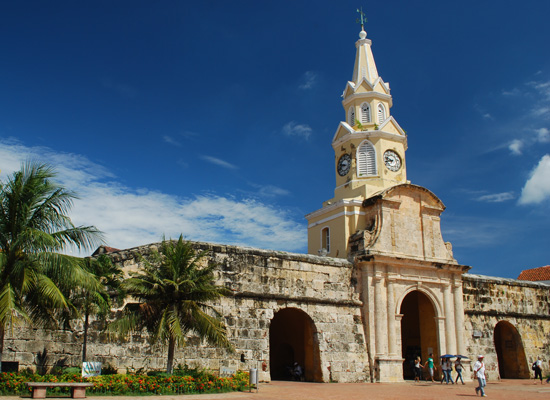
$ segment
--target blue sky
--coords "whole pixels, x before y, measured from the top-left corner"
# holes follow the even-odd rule
[[[368,16],[367,29],[380,76],[391,84],[394,106],[390,112],[408,133],[407,169],[410,182],[429,188],[448,206],[442,217],[443,239],[453,243],[455,259],[474,268],[470,272],[513,278],[523,269],[550,264],[550,23],[550,1],[387,1],[383,2],[287,1],[49,1],[0,3],[0,34],[2,38],[0,65],[0,180],[19,168],[22,161],[30,158],[54,164],[62,182],[80,194],[71,214],[75,224],[94,225],[106,233],[108,246],[126,248],[182,235],[189,239],[306,253],[307,229],[304,215],[321,207],[322,202],[332,198],[335,184],[334,155],[330,142],[339,122],[345,118],[340,96],[352,73],[359,28],[355,9],[362,6]]]

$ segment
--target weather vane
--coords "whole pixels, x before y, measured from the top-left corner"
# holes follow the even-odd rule
[[[357,19],[356,22],[361,24],[361,27],[363,31],[364,29],[364,23],[368,21],[367,20],[365,16],[365,14],[362,10],[362,6],[359,10],[358,8],[357,11],[360,15],[360,18]]]

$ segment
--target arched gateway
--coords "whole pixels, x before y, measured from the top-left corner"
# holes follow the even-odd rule
[[[272,380],[287,380],[292,379],[288,369],[296,362],[304,368],[304,376],[306,381],[317,382],[322,382],[322,376],[320,364],[319,347],[317,339],[317,332],[313,320],[304,312],[295,308],[286,308],[277,312],[272,319],[269,332],[270,356],[270,368]]]
[[[402,355],[404,359],[403,368],[403,379],[414,379],[414,371],[413,367],[415,358],[419,355],[424,363],[427,359],[429,354],[432,353],[435,361],[439,357],[438,344],[438,338],[436,322],[436,315],[434,307],[430,299],[423,293],[417,290],[414,290],[406,295],[401,304],[400,311],[401,317],[401,333]]]
[[[530,378],[530,374],[526,357],[522,341],[517,329],[510,323],[506,321],[501,321],[495,325],[494,334],[494,340],[498,363],[500,377],[506,379],[526,379]]]

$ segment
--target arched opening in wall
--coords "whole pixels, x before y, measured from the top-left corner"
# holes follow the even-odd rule
[[[526,379],[530,378],[530,372],[521,338],[516,328],[510,323],[506,321],[501,321],[496,324],[494,331],[494,342],[497,355],[499,371],[500,377],[504,379]]]
[[[313,320],[304,312],[295,308],[286,308],[277,312],[271,321],[269,333],[270,357],[270,372],[272,380],[290,380],[294,379],[291,372],[295,361],[303,368],[304,381],[317,382],[322,382],[322,374],[320,362],[319,345],[317,337],[317,332]]]
[[[403,379],[414,379],[414,361],[417,356],[421,357],[422,363],[426,362],[430,353],[433,353],[433,359],[437,363],[439,358],[438,339],[435,308],[431,301],[426,295],[419,291],[415,290],[406,295],[401,304],[400,314],[402,314],[401,327],[402,358],[404,358],[403,369]]]

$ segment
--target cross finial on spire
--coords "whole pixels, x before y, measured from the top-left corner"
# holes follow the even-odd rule
[[[364,23],[367,22],[367,18],[366,20],[365,14],[362,10],[362,6],[359,10],[358,8],[357,11],[360,15],[360,19],[359,17],[356,22],[361,24],[361,29],[364,30]]]

